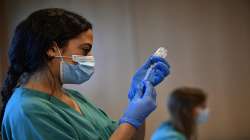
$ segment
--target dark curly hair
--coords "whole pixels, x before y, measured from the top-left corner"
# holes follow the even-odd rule
[[[47,62],[52,59],[47,55],[48,48],[49,50],[52,46],[55,41],[61,49],[63,47],[68,43],[69,40],[90,29],[92,29],[91,23],[81,16],[66,10],[57,8],[50,8],[36,11],[31,14],[16,27],[14,35],[9,49],[8,54],[10,65],[8,69],[7,75],[4,81],[1,91],[3,106],[1,112],[1,124],[3,118],[6,105],[19,81],[24,73],[28,73],[30,75],[35,72],[42,68],[47,66]]]

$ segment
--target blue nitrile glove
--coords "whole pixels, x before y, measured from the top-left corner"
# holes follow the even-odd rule
[[[137,70],[135,74],[132,78],[131,82],[131,86],[129,90],[128,97],[131,100],[135,95],[133,89],[134,91],[137,87],[143,80],[150,81],[153,86],[155,86],[162,82],[167,75],[169,75],[169,72],[170,66],[166,60],[158,56],[150,56],[142,66]],[[150,69],[148,73],[147,74],[148,69]],[[149,67],[153,66],[152,67],[152,68]]]
[[[144,122],[146,118],[149,114],[155,110],[156,106],[156,92],[152,84],[148,81],[144,81],[142,85],[144,85],[145,91],[143,94],[142,90],[143,92],[143,88],[142,86],[138,88],[137,88],[136,92],[137,92],[134,97],[129,103],[127,108],[124,114],[121,118],[119,122],[120,124],[124,123],[128,123],[132,125],[136,128],[140,127]]]

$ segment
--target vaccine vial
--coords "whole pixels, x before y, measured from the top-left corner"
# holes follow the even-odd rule
[[[156,52],[155,51],[154,56],[158,56],[164,58],[166,58],[167,54],[167,52],[168,52],[166,48],[162,47],[161,47],[159,48],[158,48]]]
[[[156,52],[152,55],[157,56],[158,56],[162,58],[166,58],[167,54],[167,52],[168,52],[166,48],[162,47],[161,47],[159,48],[158,48]],[[153,65],[151,65],[149,69],[148,69],[146,74],[144,78],[144,80],[147,80],[149,78],[150,74],[150,72],[155,65],[154,63]]]

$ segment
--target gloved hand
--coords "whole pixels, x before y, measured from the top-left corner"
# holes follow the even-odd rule
[[[169,75],[170,70],[169,72],[170,67],[166,60],[158,56],[150,56],[146,61],[137,71],[133,77],[131,81],[131,86],[129,90],[128,97],[130,100],[134,97],[136,92],[134,91],[143,80],[150,81],[153,86],[159,85],[158,84],[162,81],[163,81],[166,76]],[[148,69],[150,69],[149,71],[147,74]],[[152,65],[153,65],[152,68],[150,68],[151,66]]]
[[[144,85],[145,90],[144,94],[142,91],[143,91],[143,86],[138,87],[136,91],[137,92],[132,100],[130,101],[128,106],[124,114],[121,118],[119,122],[120,124],[124,123],[128,123],[132,125],[136,128],[137,128],[143,124],[146,118],[149,114],[155,110],[156,106],[156,92],[154,88],[150,82],[149,81],[145,81],[140,85]]]

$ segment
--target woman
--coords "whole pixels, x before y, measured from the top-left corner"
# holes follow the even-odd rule
[[[39,10],[33,13],[20,23],[16,28],[15,32],[9,52],[9,56],[10,64],[7,75],[1,91],[3,101],[3,105],[1,119],[2,123],[1,132],[3,140],[50,140],[54,139],[67,140],[97,140],[101,139],[122,140],[135,138],[136,139],[143,139],[144,135],[144,122],[146,118],[156,107],[156,93],[154,87],[162,81],[169,73],[169,66],[165,60],[154,56],[150,57],[142,67],[138,69],[137,73],[133,76],[131,86],[129,92],[129,103],[127,108],[118,122],[114,121],[93,103],[75,90],[63,88],[63,84],[80,84],[89,80],[94,71],[95,60],[91,53],[93,41],[92,25],[84,18],[74,13],[62,9],[52,8]],[[149,77],[143,80],[148,68],[154,64]]]
[[[197,125],[206,122],[208,118],[208,111],[206,103],[206,94],[201,90],[196,88],[192,88],[184,87],[185,88],[181,88],[174,90],[170,96],[168,103],[168,108],[170,113],[171,119],[170,121],[167,121],[161,124],[159,128],[156,130],[152,136],[152,140],[193,140],[197,139]]]

